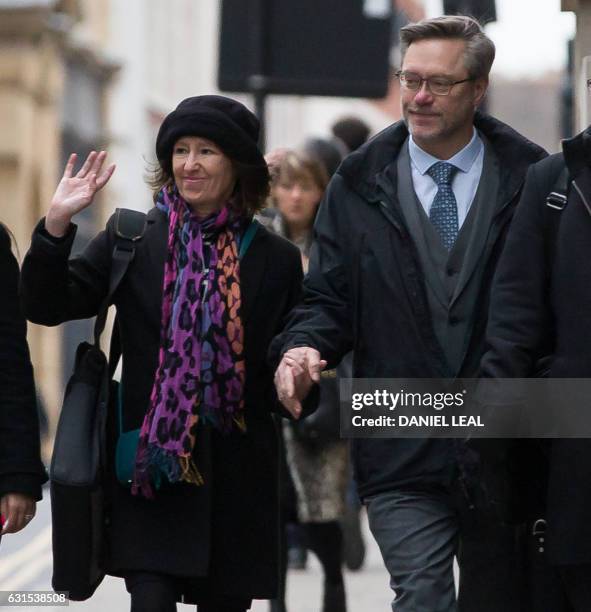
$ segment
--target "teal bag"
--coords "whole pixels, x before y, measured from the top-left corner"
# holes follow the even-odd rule
[[[133,473],[135,465],[135,459],[139,438],[140,428],[124,432],[123,429],[122,398],[122,384],[118,383],[117,402],[119,433],[116,446],[115,459],[115,466],[116,476],[120,484],[128,487],[132,484]]]
[[[119,436],[117,441],[115,465],[116,469],[116,475],[119,482],[123,485],[129,487],[131,486],[135,464],[135,459],[139,438],[140,428],[126,432],[122,432]],[[156,488],[159,488],[160,483],[156,483]]]
[[[117,403],[119,431],[116,447],[115,456],[115,470],[117,479],[122,486],[130,487],[133,477],[137,448],[139,440],[140,428],[124,432],[123,429],[123,414],[122,383],[118,384]],[[255,219],[250,224],[245,233],[241,242],[239,253],[239,259],[241,259],[247,251],[258,228],[259,224]],[[156,488],[160,487],[161,482],[159,479],[155,484]]]

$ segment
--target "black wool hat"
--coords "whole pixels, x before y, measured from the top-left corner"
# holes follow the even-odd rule
[[[170,169],[174,143],[183,136],[199,136],[210,140],[219,146],[228,157],[240,162],[258,166],[267,164],[258,146],[259,128],[259,119],[240,102],[227,97],[215,95],[203,95],[187,98],[180,102],[176,109],[167,115],[160,127],[156,141],[156,157],[165,169]]]

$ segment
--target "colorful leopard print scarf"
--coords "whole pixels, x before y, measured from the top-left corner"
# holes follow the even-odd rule
[[[244,221],[233,218],[228,206],[203,220],[196,219],[175,186],[164,188],[158,195],[156,206],[167,212],[169,221],[168,252],[164,274],[160,352],[149,408],[140,431],[132,492],[149,498],[153,497],[153,486],[159,484],[163,475],[171,482],[185,481],[199,485],[204,482],[193,459],[197,423],[203,420],[224,433],[235,429],[245,430],[243,392],[245,373],[238,252]]]

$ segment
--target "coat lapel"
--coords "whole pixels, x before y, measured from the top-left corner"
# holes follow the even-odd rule
[[[451,304],[453,305],[459,298],[473,276],[488,242],[494,244],[499,234],[491,230],[493,219],[497,211],[502,206],[503,201],[499,195],[499,185],[500,165],[489,144],[485,140],[485,153],[482,172],[478,188],[473,202],[464,225],[472,232],[464,256],[459,277]],[[472,223],[471,227],[465,224]]]
[[[587,212],[591,215],[591,127],[587,129],[574,137],[563,141],[562,145],[565,163],[568,169],[569,176],[572,180],[569,190],[569,200],[574,192],[582,205],[586,208]]]
[[[579,171],[573,180],[573,185],[574,189],[589,215],[591,215],[591,170],[588,166]]]

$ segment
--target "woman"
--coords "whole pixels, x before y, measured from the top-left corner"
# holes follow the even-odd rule
[[[155,177],[155,207],[148,213],[146,230],[123,282],[115,295],[122,349],[123,431],[141,428],[131,490],[114,480],[111,485],[108,573],[125,577],[133,612],[176,610],[175,601],[198,603],[200,612],[237,612],[249,609],[253,598],[273,598],[277,585],[277,434],[269,412],[279,409],[266,359],[267,347],[299,295],[302,275],[298,250],[258,225],[247,251],[239,261],[238,254],[254,213],[263,203],[268,192],[268,169],[257,145],[259,126],[257,118],[240,103],[222,96],[200,96],[186,99],[162,122],[155,145],[159,167]],[[114,236],[113,218],[79,257],[67,261],[75,231],[70,218],[90,204],[96,191],[105,185],[115,169],[112,165],[101,173],[105,153],[91,153],[77,175],[73,175],[74,155],[70,158],[47,215],[37,227],[23,269],[24,298],[29,319],[48,325],[95,315],[107,290]]]
[[[41,499],[41,486],[47,479],[40,457],[39,426],[33,373],[26,338],[26,322],[21,312],[18,296],[19,271],[17,262],[11,250],[11,239],[7,230],[0,223],[0,274],[3,281],[2,299],[0,303],[0,510],[3,526],[0,534],[16,533],[25,527],[35,516],[36,502]]]
[[[339,439],[338,420],[335,424],[334,437],[327,441],[316,440],[306,434],[307,422],[305,418],[302,422],[286,425],[285,432],[287,458],[297,493],[299,521],[304,525],[307,546],[319,557],[324,573],[324,587],[323,612],[345,612],[345,594],[342,570],[342,533],[339,521],[344,516],[348,470],[348,446],[346,441]],[[293,242],[300,250],[303,267],[307,270],[308,256],[312,241],[312,227],[320,201],[328,182],[328,174],[324,165],[319,159],[302,152],[287,152],[281,157],[272,187],[272,196],[278,213],[272,221],[273,229]],[[338,415],[338,396],[334,371],[324,373],[320,388],[320,405],[316,413],[326,410]]]

